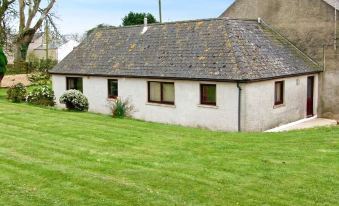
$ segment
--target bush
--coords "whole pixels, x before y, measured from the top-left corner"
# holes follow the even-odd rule
[[[48,73],[44,72],[35,72],[28,75],[28,77],[29,81],[33,84],[31,85],[49,85],[51,84],[50,75]]]
[[[39,105],[44,106],[54,106],[55,104],[54,99],[55,101],[54,93],[52,89],[48,86],[46,85],[42,85],[37,87],[36,87],[30,92],[29,93],[27,97],[27,102],[31,104]]]
[[[17,103],[24,102],[26,98],[27,90],[25,86],[21,83],[18,84],[11,87],[7,90],[7,99],[8,99],[14,103]]]
[[[111,102],[110,101],[110,105],[112,112],[112,114],[114,118],[119,118],[130,117],[134,110],[134,106],[130,104],[130,103],[129,99],[124,100],[120,98],[118,98]]]
[[[87,111],[89,106],[87,98],[79,91],[77,90],[68,90],[61,96],[59,100],[61,104],[65,104],[67,109],[75,111]]]

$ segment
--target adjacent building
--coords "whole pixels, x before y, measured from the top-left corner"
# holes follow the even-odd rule
[[[34,37],[28,49],[28,58],[46,59],[46,51],[48,47],[48,59],[56,60],[59,62],[69,54],[75,47],[79,45],[78,41],[72,40],[58,40],[54,39],[50,41],[49,42],[47,47],[46,40],[46,38],[44,34],[45,33],[37,33]]]

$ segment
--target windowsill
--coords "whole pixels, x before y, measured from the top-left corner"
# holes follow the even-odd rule
[[[176,106],[175,105],[167,104],[155,103],[147,102],[146,105],[153,106],[167,107],[170,108],[176,108]]]
[[[215,105],[207,105],[199,104],[198,107],[203,108],[217,109],[219,109],[219,107]]]
[[[278,104],[280,105],[275,105],[274,104],[273,109],[277,109],[280,108],[285,107],[285,104]]]
[[[118,99],[116,98],[107,98],[105,99],[109,102],[112,102]]]

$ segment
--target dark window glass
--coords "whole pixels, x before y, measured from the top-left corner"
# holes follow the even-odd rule
[[[279,82],[275,82],[275,100],[274,104],[277,105],[285,104],[284,103],[284,81],[277,81]]]
[[[174,83],[164,82],[148,82],[148,100],[149,102],[165,104],[170,104],[174,105],[175,99],[175,94]]]
[[[66,80],[66,86],[67,90],[73,90],[71,89],[77,90],[83,92],[83,82],[82,78],[78,77],[67,77]]]
[[[108,98],[114,99],[118,97],[118,80],[110,80],[112,79],[108,80]]]
[[[216,85],[210,84],[201,84],[201,104],[206,105],[216,105]]]

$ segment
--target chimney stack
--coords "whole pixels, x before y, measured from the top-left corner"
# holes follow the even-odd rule
[[[144,27],[147,27],[148,25],[148,20],[146,16],[144,19]]]

